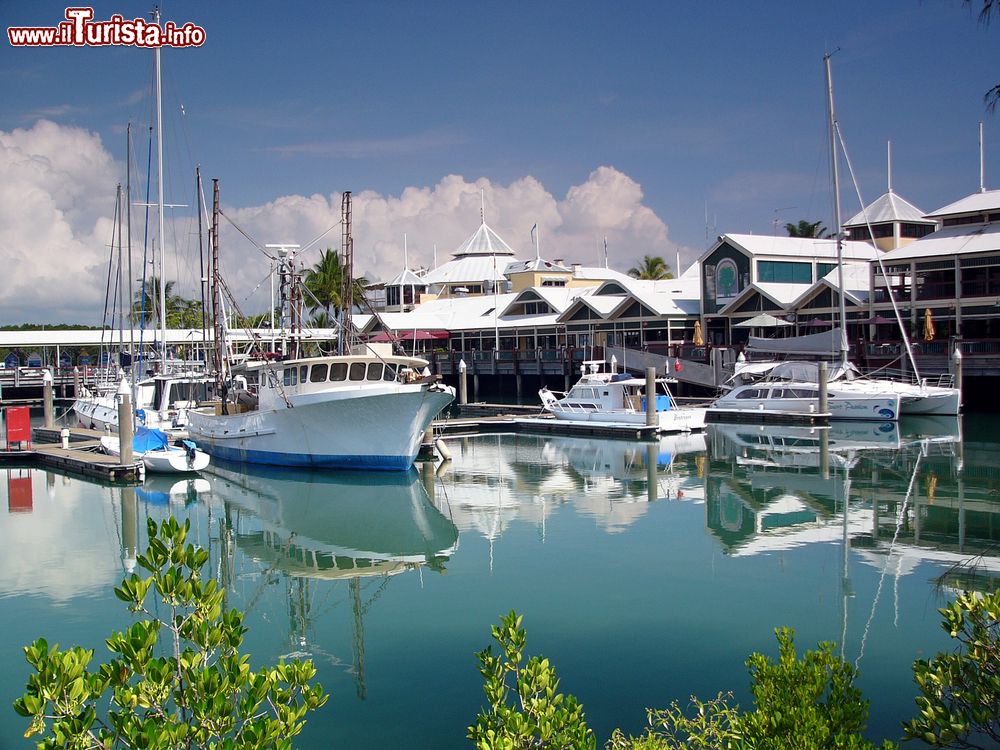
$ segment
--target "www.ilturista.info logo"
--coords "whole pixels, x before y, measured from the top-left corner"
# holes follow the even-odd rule
[[[9,43],[13,46],[107,46],[111,45],[149,47],[186,47],[203,45],[206,38],[205,29],[190,22],[179,26],[169,20],[162,25],[141,18],[127,19],[116,13],[107,21],[93,21],[94,9],[89,7],[68,7],[65,11],[65,20],[56,26],[44,27],[7,27]]]

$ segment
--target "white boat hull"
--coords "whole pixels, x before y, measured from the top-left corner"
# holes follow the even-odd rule
[[[647,425],[645,413],[631,410],[609,410],[589,411],[562,409],[557,406],[548,408],[557,420],[580,423],[594,423],[624,425],[640,427]],[[682,432],[704,429],[707,409],[696,407],[681,407],[665,411],[656,412],[656,430],[661,433]]]
[[[284,466],[324,467],[374,470],[405,470],[411,467],[419,450],[426,429],[436,415],[454,399],[448,390],[432,389],[420,384],[386,384],[382,387],[363,390],[343,389],[291,398],[292,407],[259,410],[233,415],[217,415],[195,410],[189,412],[189,435],[204,450],[214,457],[235,462]]]
[[[897,394],[872,394],[839,392],[831,389],[828,395],[828,411],[830,420],[873,420],[882,422],[899,420],[901,397]],[[755,414],[792,415],[819,414],[817,398],[736,398],[742,387],[718,399],[708,410],[710,414],[719,416],[748,417]]]
[[[177,446],[168,446],[167,448],[135,453],[135,459],[141,459],[148,472],[160,474],[182,474],[198,472],[206,468],[210,462],[210,456],[199,449],[190,450]],[[110,455],[120,456],[120,442],[118,436],[106,436],[101,438],[101,444],[104,451]]]

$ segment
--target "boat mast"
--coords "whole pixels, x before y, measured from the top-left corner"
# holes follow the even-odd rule
[[[198,231],[200,274],[202,337],[202,353],[204,357],[207,338],[206,305],[206,299],[205,290],[206,284],[203,233],[203,215],[201,209],[203,198],[202,178],[199,164],[196,168],[196,196],[195,201],[198,214]]]
[[[833,186],[834,212],[836,239],[839,297],[839,313],[841,330],[840,353],[841,366],[846,369],[848,358],[847,323],[846,318],[845,288],[843,264],[843,245],[841,209],[839,192],[838,152],[831,66],[831,53],[826,53],[824,57],[827,90],[829,129],[830,137],[831,171]]]
[[[158,165],[157,200],[159,251],[160,249],[158,269],[159,281],[160,348],[161,372],[166,370],[166,310],[165,297],[164,258],[164,216],[163,183],[162,95],[160,46],[154,48],[154,56],[156,91],[157,154]],[[152,14],[154,24],[159,26],[160,16],[159,9],[154,7]]]
[[[212,269],[212,282],[211,291],[213,334],[214,338],[213,361],[215,372],[217,391],[220,395],[222,415],[228,413],[226,400],[227,394],[225,366],[225,359],[223,351],[225,344],[222,316],[220,308],[219,267],[219,192],[218,179],[213,179],[213,210],[210,242]]]
[[[350,354],[350,344],[347,339],[349,334],[353,301],[353,248],[352,223],[352,206],[351,191],[345,191],[342,197],[342,224],[343,228],[342,241],[342,281],[340,305],[340,332],[338,340],[338,354]]]

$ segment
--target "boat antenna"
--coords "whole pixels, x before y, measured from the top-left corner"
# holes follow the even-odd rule
[[[156,92],[157,162],[157,203],[159,247],[160,251],[159,260],[159,279],[160,331],[161,335],[160,348],[161,370],[166,371],[166,316],[164,262],[164,236],[163,167],[162,91],[161,72],[161,51],[158,45],[154,50],[154,57]],[[159,8],[155,6],[152,12],[153,25],[159,26],[160,18]]]
[[[831,66],[830,60],[833,53],[826,53],[823,57],[826,77],[831,161],[831,172],[833,187],[834,215],[834,225],[836,241],[839,297],[839,311],[841,327],[840,355],[841,365],[846,371],[848,359],[848,351],[844,273],[843,268],[843,242],[841,210],[839,191],[838,153],[835,130],[836,126]]]

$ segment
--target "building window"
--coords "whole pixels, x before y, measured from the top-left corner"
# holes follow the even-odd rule
[[[817,280],[818,280],[824,277],[832,271],[837,268],[837,263],[817,263]]]
[[[934,225],[910,223],[902,223],[900,229],[900,236],[904,238],[909,238],[918,239],[932,233],[935,229]]]
[[[541,286],[544,287],[565,287],[567,283],[566,279],[558,278],[543,278]]]
[[[800,283],[807,284],[812,283],[812,271],[811,264],[807,263],[776,261],[757,261],[757,282],[784,283]]]

